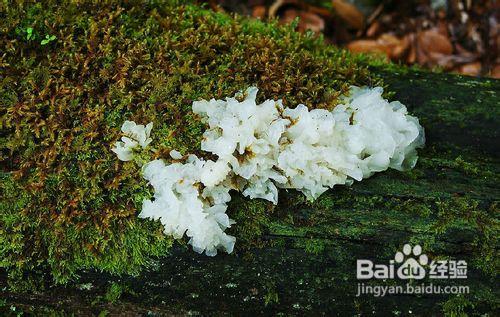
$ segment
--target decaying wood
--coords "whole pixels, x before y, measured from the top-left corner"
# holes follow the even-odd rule
[[[280,205],[274,212],[277,220],[270,224],[263,238],[269,242],[265,247],[229,255],[222,254],[212,258],[198,255],[186,248],[176,247],[170,256],[151,264],[149,269],[137,276],[111,276],[97,272],[81,272],[80,278],[68,286],[50,286],[40,293],[17,293],[8,290],[4,272],[0,281],[0,295],[6,312],[12,307],[42,314],[51,311],[71,312],[80,315],[97,314],[104,311],[117,315],[132,314],[179,314],[196,313],[205,314],[226,313],[237,315],[254,313],[312,315],[326,314],[352,315],[358,313],[427,315],[431,312],[438,314],[465,306],[464,310],[476,313],[490,313],[498,309],[498,290],[495,278],[498,273],[498,211],[496,203],[499,197],[498,179],[500,170],[498,141],[500,82],[496,81],[408,71],[403,73],[386,72],[384,76],[395,96],[390,97],[405,103],[426,129],[427,142],[416,168],[409,172],[386,171],[349,188],[339,187],[324,194],[317,203],[296,205],[292,201],[297,194],[282,192]],[[430,258],[449,257],[467,260],[469,265],[468,278],[464,280],[435,282],[444,285],[470,285],[470,294],[462,297],[439,295],[403,295],[380,298],[369,296],[357,297],[356,259],[367,258],[379,263],[387,263],[401,246],[407,243],[420,243]],[[291,211],[294,216],[288,222],[277,216]]]

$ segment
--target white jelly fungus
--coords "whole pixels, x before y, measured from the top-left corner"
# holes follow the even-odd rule
[[[337,184],[349,184],[390,168],[401,170],[413,168],[417,159],[416,149],[424,145],[424,132],[416,117],[408,115],[406,107],[398,101],[389,102],[382,97],[382,88],[360,88],[352,86],[348,96],[343,97],[342,102],[331,111],[320,109],[309,110],[305,105],[299,105],[294,108],[285,108],[281,101],[267,100],[260,104],[256,103],[257,87],[249,87],[242,99],[235,97],[224,100],[197,101],[192,104],[193,112],[199,115],[208,126],[202,137],[201,149],[216,156],[216,161],[201,159],[193,155],[184,156],[175,150],[169,154],[176,162],[168,164],[161,160],[154,160],[143,166],[143,176],[154,188],[154,200],[145,200],[139,217],[160,220],[166,234],[179,238],[187,235],[194,250],[213,256],[219,248],[229,253],[233,250],[235,239],[223,231],[234,223],[226,214],[227,204],[230,200],[229,190],[239,190],[247,197],[265,199],[278,204],[278,188],[290,188],[302,191],[310,201],[318,198],[323,192]],[[133,149],[139,146],[146,147],[150,141],[151,122],[145,127],[126,120],[122,128],[125,137],[112,148],[120,160],[127,161],[133,158]]]

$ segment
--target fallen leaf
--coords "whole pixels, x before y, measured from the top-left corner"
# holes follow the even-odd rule
[[[310,30],[316,33],[323,31],[325,27],[325,23],[323,19],[319,15],[309,12],[295,9],[291,8],[286,10],[283,15],[280,21],[285,23],[289,23],[293,21],[297,17],[299,17],[298,31],[303,32],[307,30]]]
[[[254,6],[252,10],[252,16],[255,18],[259,18],[261,19],[265,17],[266,13],[266,7],[262,5],[256,5],[258,6]]]
[[[364,16],[355,6],[344,0],[332,0],[333,9],[334,9],[338,16],[348,23],[352,28],[360,30],[364,27]]]
[[[453,47],[448,37],[439,33],[436,29],[428,29],[430,30],[423,31],[418,34],[418,44],[424,51],[429,52],[433,52],[448,55],[452,54],[453,50]]]
[[[472,62],[474,63],[470,63],[462,65],[458,68],[458,72],[464,75],[475,76],[479,76],[481,71],[481,63],[479,62]]]
[[[402,40],[393,35],[385,33],[379,37],[378,42],[385,47],[388,56],[392,59],[397,59],[401,58],[408,48],[410,43],[408,39],[405,36]]]
[[[347,47],[350,51],[357,53],[363,52],[366,53],[382,53],[391,59],[398,59],[402,58],[407,51],[410,45],[410,42],[408,38],[399,39],[395,36],[391,34],[386,34],[381,35],[377,40],[360,40],[354,41],[348,44]]]
[[[493,78],[500,79],[500,64],[496,64],[491,71],[491,77]]]
[[[417,48],[416,52],[417,60],[420,65],[434,66],[438,65],[443,66],[448,66],[443,64],[443,57],[446,56],[451,55],[453,51],[453,47],[448,37],[441,34],[435,29],[430,29],[418,33],[417,38]]]
[[[347,44],[347,48],[352,52],[357,53],[381,53],[385,55],[386,55],[386,51],[385,50],[377,41],[378,40],[356,40]]]

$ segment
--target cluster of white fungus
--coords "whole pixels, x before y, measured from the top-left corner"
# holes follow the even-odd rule
[[[132,121],[125,121],[122,126],[121,130],[124,135],[121,139],[122,141],[115,142],[115,147],[111,150],[116,153],[119,159],[123,161],[129,161],[133,159],[134,155],[134,150],[141,148],[145,148],[153,140],[149,137],[153,126],[152,122],[145,126],[143,125],[138,125]]]
[[[155,160],[143,165],[143,176],[154,188],[154,200],[145,200],[139,217],[161,220],[167,234],[179,239],[186,233],[195,251],[214,256],[219,248],[231,253],[236,239],[223,231],[234,223],[226,214],[227,204],[231,198],[228,191],[237,190],[251,198],[261,198],[278,204],[278,188],[291,188],[301,191],[312,201],[337,184],[350,184],[355,180],[361,180],[389,167],[400,170],[410,169],[415,165],[417,158],[416,149],[424,145],[424,132],[417,119],[407,114],[406,107],[397,101],[390,103],[382,97],[382,88],[378,87],[373,89],[352,87],[349,95],[332,111],[321,109],[309,110],[305,105],[299,105],[295,108],[285,108],[281,101],[267,100],[260,104],[256,103],[257,88],[251,86],[245,94],[222,100],[198,101],[193,103],[193,111],[202,117],[209,127],[204,133],[201,149],[217,156],[217,161],[203,160],[190,154],[185,161],[178,151],[170,152],[175,163],[167,164],[161,160]],[[126,120],[121,130],[127,135],[113,149],[121,160],[133,159],[133,149],[139,146],[144,147],[149,143],[150,123],[145,127]]]
[[[226,252],[231,253],[235,242],[235,238],[225,234],[224,230],[233,223],[226,214],[227,203],[230,199],[229,188],[224,186],[207,186],[200,183],[203,174],[210,169],[209,162],[214,162],[201,160],[191,154],[185,163],[174,163],[167,165],[161,160],[155,160],[150,162],[143,167],[143,176],[154,187],[154,200],[144,200],[142,210],[139,217],[160,220],[164,227],[165,234],[171,235],[175,238],[181,238],[185,234],[190,238],[189,242],[195,251],[213,256],[217,254],[217,248],[222,247]]]

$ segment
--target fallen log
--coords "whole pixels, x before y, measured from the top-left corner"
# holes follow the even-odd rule
[[[391,92],[416,115],[426,130],[426,148],[419,152],[419,160],[415,169],[407,172],[387,171],[350,187],[341,187],[330,190],[313,203],[306,203],[299,194],[292,191],[279,193],[282,198],[262,236],[262,246],[228,255],[224,254],[212,257],[194,254],[188,247],[176,246],[168,257],[156,259],[149,269],[135,276],[117,276],[95,271],[81,271],[75,280],[64,286],[48,285],[43,291],[22,293],[10,291],[3,271],[0,281],[1,310],[12,313],[21,311],[41,314],[59,312],[87,315],[100,313],[157,315],[168,314],[270,314],[313,315],[394,314],[439,315],[465,312],[475,314],[498,312],[499,298],[497,283],[499,264],[498,258],[499,138],[499,81],[406,70],[375,70],[381,73]],[[438,285],[464,285],[469,287],[469,294],[409,294],[378,297],[371,295],[356,296],[359,282],[356,278],[356,259],[370,259],[377,263],[388,263],[405,243],[419,244],[430,259],[458,259],[468,261],[467,279],[430,281]],[[390,285],[401,285],[402,281],[384,281]]]

